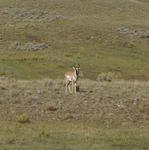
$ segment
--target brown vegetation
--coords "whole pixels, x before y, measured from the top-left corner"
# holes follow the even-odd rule
[[[0,89],[0,98],[1,120],[15,120],[16,117],[21,115],[18,120],[18,122],[24,122],[25,118],[23,114],[29,113],[28,114],[31,120],[65,120],[69,119],[74,120],[79,120],[90,121],[88,120],[96,121],[100,124],[110,126],[126,125],[130,123],[140,124],[145,123],[148,119],[149,109],[149,104],[148,100],[149,96],[149,82],[131,81],[120,81],[116,80],[109,82],[103,81],[103,82],[87,80],[83,80],[79,81],[79,91],[75,94],[66,94],[65,91],[64,82],[61,80],[55,80],[47,79],[39,81],[20,81],[7,79],[5,80],[1,80]]]

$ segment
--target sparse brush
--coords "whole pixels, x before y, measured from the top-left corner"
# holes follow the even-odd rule
[[[133,41],[129,41],[127,42],[126,42],[122,45],[125,47],[131,48],[135,48],[136,46],[134,42]]]
[[[16,121],[20,123],[29,123],[30,121],[30,119],[28,115],[26,114],[21,114],[23,115],[19,115],[16,117]]]
[[[148,100],[143,100],[139,103],[138,107],[139,111],[144,114],[147,115],[149,115],[149,104]]]
[[[45,104],[47,105],[45,106],[47,111],[56,111],[57,109],[56,104],[53,102],[49,102]]]
[[[44,78],[44,86],[49,87],[53,85],[53,83],[52,79],[50,79],[46,78],[45,80]]]
[[[116,74],[113,72],[109,72],[107,73],[102,73],[98,75],[97,80],[98,81],[102,82],[105,81],[111,82],[112,81],[117,79],[118,78]]]

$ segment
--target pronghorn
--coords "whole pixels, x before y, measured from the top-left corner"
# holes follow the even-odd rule
[[[73,66],[73,70],[75,71],[67,72],[65,74],[66,87],[66,91],[67,93],[69,87],[69,92],[71,92],[70,89],[70,85],[72,84],[72,94],[74,90],[75,94],[77,90],[77,81],[79,77],[80,65],[77,66],[79,67]]]

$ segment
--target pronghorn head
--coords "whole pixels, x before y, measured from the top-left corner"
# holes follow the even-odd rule
[[[76,73],[78,77],[79,75],[80,67],[79,63],[78,66],[74,65],[73,64],[73,69]]]

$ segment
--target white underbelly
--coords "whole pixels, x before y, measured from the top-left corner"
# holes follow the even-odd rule
[[[66,76],[66,78],[67,80],[72,82],[72,81],[76,82],[76,78],[74,77]]]

